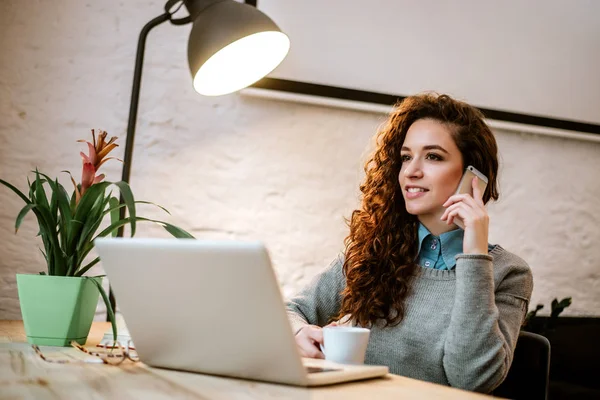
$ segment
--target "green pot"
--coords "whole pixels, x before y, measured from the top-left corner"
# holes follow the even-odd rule
[[[91,279],[101,283],[103,278],[71,277],[24,274],[17,274],[17,285],[20,304],[27,340],[31,344],[51,346],[69,346],[71,341],[76,340],[81,346],[85,344],[93,320],[99,297],[98,289]]]

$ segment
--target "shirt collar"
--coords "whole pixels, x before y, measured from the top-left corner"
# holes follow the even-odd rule
[[[442,258],[448,269],[453,268],[456,264],[455,256],[463,252],[463,245],[464,231],[458,227],[457,229],[443,233],[438,237],[441,247]],[[430,235],[435,238],[435,235],[431,234],[429,230],[421,223],[419,223],[418,236],[418,254],[421,253],[422,244],[425,238],[426,238]]]
[[[421,223],[419,223],[418,232],[418,250],[417,254],[420,254],[423,241],[430,233],[426,227]]]

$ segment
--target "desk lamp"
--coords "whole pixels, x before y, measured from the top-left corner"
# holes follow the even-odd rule
[[[248,86],[262,78],[278,66],[287,54],[290,46],[289,39],[270,18],[253,6],[230,0],[168,0],[164,7],[165,12],[147,23],[141,30],[138,43],[127,131],[122,180],[129,183],[142,72],[146,38],[151,29],[167,21],[175,25],[193,24],[188,41],[188,60],[194,89],[199,93],[206,96],[217,96],[232,93]],[[175,19],[174,15],[184,5],[190,15]],[[114,295],[110,289],[110,303],[114,311],[116,304]],[[117,236],[123,237],[123,226],[118,231]],[[125,207],[121,207],[121,218],[124,218]]]

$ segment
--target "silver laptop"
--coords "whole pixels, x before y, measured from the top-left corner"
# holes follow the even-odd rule
[[[389,372],[386,366],[342,365],[320,360],[301,358],[286,313],[280,290],[265,247],[260,242],[216,241],[205,241],[189,239],[175,239],[101,238],[94,242],[141,360],[150,366],[232,377],[303,386],[316,386],[383,376]]]

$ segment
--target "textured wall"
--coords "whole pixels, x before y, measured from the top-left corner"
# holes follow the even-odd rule
[[[141,215],[164,218],[188,230],[200,238],[261,239],[268,245],[285,295],[293,293],[336,255],[346,233],[344,219],[358,203],[357,189],[362,176],[362,165],[372,136],[384,117],[379,115],[231,95],[218,98],[207,98],[194,94],[186,64],[185,45],[189,28],[164,25],[155,29],[149,36],[131,183],[137,198],[162,204],[173,213],[169,217],[151,208],[142,209]],[[0,177],[25,189],[25,173],[37,166],[52,176],[67,168],[78,177],[80,165],[78,139],[88,137],[90,128],[102,128],[124,139],[136,42],[140,27],[162,11],[163,2],[141,0],[122,2],[3,0],[0,9]],[[492,243],[498,243],[528,260],[535,274],[534,302],[548,303],[553,297],[574,296],[568,314],[597,315],[600,308],[600,263],[598,202],[600,190],[595,173],[600,170],[600,144],[504,131],[496,131],[502,158],[500,202],[490,206]],[[21,319],[14,273],[34,273],[44,268],[34,217],[29,216],[18,234],[14,236],[14,219],[22,206],[19,199],[5,188],[0,188],[0,319]],[[140,225],[139,236],[168,236],[161,228]],[[110,180],[120,179],[120,164],[108,162],[104,171]]]

